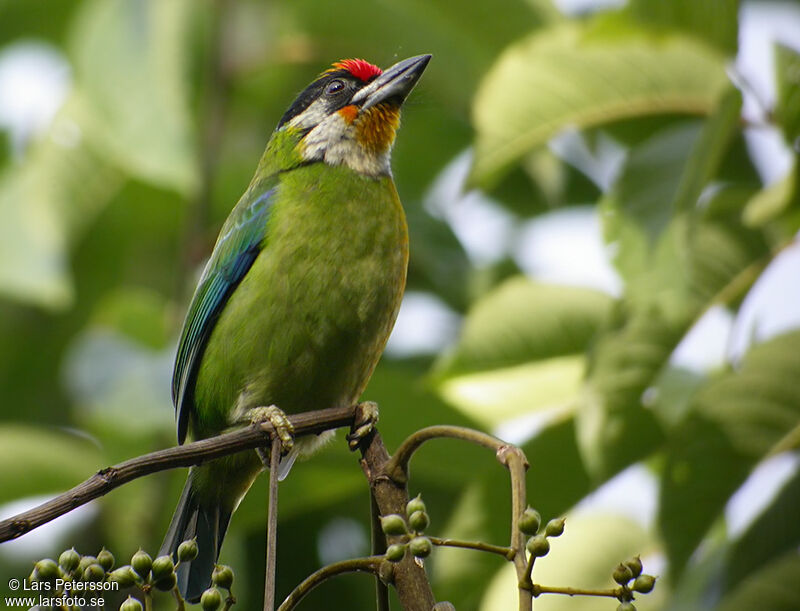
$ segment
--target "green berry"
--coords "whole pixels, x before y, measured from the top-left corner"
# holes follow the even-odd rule
[[[151,569],[154,581],[167,576],[174,572],[174,563],[172,557],[169,555],[162,555],[153,560]]]
[[[82,575],[87,567],[98,562],[96,556],[81,556],[76,572],[78,575]]]
[[[432,543],[427,537],[421,536],[412,538],[408,545],[411,552],[416,558],[424,558],[430,555],[432,548]]]
[[[519,527],[520,531],[527,535],[534,535],[538,532],[541,522],[541,517],[538,511],[529,506],[528,506],[521,516],[519,523]]]
[[[140,549],[131,557],[131,565],[134,571],[143,579],[147,579],[152,567],[152,560],[149,554]]]
[[[630,602],[626,601],[619,604],[617,608],[617,611],[636,611],[636,607]]]
[[[59,567],[57,563],[51,559],[47,558],[39,561],[34,565],[34,569],[41,581],[49,581],[54,580],[59,577]]]
[[[143,611],[142,604],[138,600],[133,598],[130,595],[122,604],[119,609],[119,611]]]
[[[400,535],[407,534],[407,527],[404,518],[398,514],[391,514],[381,517],[381,527],[384,533],[388,535]]]
[[[430,521],[428,514],[424,511],[415,511],[409,518],[409,524],[413,530],[417,532],[421,532],[425,530],[429,525]]]
[[[102,566],[105,571],[110,571],[113,567],[115,563],[115,559],[112,553],[104,548],[97,554],[97,563]]]
[[[232,569],[228,566],[224,565],[216,565],[212,573],[212,584],[218,587],[228,590],[232,587],[234,576]]]
[[[406,544],[391,544],[387,549],[385,555],[386,559],[392,562],[400,562],[404,557],[406,549]]]
[[[526,545],[526,548],[533,557],[542,557],[548,554],[550,550],[550,543],[544,535],[535,535],[529,539]]]
[[[171,572],[161,577],[156,579],[154,577],[154,587],[161,591],[167,592],[172,590],[176,586],[177,582],[177,577],[175,573]]]
[[[80,556],[74,548],[64,551],[59,557],[58,563],[65,571],[70,572],[74,571],[78,566],[80,562]]]
[[[638,555],[623,563],[631,570],[633,578],[637,577],[641,574],[643,567],[640,557]]]
[[[406,515],[410,517],[410,516],[418,511],[426,512],[426,506],[424,502],[421,497],[421,494],[419,494],[414,498],[409,501],[406,506]]]
[[[632,589],[637,592],[645,594],[650,592],[653,590],[656,580],[654,576],[646,574],[643,574],[636,577],[633,584]]]
[[[105,577],[105,571],[101,565],[97,563],[95,563],[88,566],[84,571],[82,576],[82,580],[88,582],[96,582],[103,581]]]
[[[137,576],[130,565],[125,565],[109,573],[108,577],[108,581],[118,583],[123,588],[131,587],[137,582]]]
[[[177,549],[177,557],[180,562],[190,562],[196,558],[198,554],[198,548],[196,540],[193,539],[182,542]]]
[[[563,534],[565,525],[565,518],[561,517],[562,518],[553,519],[548,522],[545,528],[545,536],[550,537],[557,537]]]
[[[624,563],[620,563],[613,572],[612,576],[615,582],[621,585],[625,585],[633,578],[633,574],[630,568]]]
[[[220,592],[215,586],[204,591],[201,597],[201,601],[200,601],[203,611],[216,611],[222,603],[222,596]]]

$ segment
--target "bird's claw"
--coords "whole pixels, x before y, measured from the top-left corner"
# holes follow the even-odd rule
[[[261,424],[266,422],[270,423],[273,429],[273,433],[280,441],[282,454],[286,454],[290,452],[294,444],[293,433],[294,435],[294,428],[284,412],[276,406],[272,406],[251,408],[246,415],[251,424]]]
[[[378,405],[375,402],[367,401],[357,404],[353,424],[350,431],[346,438],[351,451],[355,451],[358,447],[362,440],[370,434],[378,421],[379,415]]]

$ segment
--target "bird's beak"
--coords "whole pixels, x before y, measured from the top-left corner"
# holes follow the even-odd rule
[[[431,54],[425,54],[402,60],[386,70],[376,79],[361,89],[353,96],[351,103],[357,104],[361,103],[361,109],[365,110],[382,102],[391,99],[399,106],[413,89],[431,58]]]

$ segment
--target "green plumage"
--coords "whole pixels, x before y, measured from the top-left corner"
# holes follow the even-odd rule
[[[247,421],[253,408],[275,406],[288,414],[355,404],[364,390],[388,340],[404,291],[408,258],[408,240],[405,216],[389,171],[389,157],[402,102],[414,86],[431,57],[424,54],[399,62],[384,72],[361,59],[338,62],[304,90],[286,112],[267,145],[253,180],[225,223],[190,304],[178,347],[171,391],[177,412],[178,440],[207,438]],[[174,554],[182,540],[197,537],[199,556],[178,568],[178,586],[186,598],[196,601],[208,585],[232,513],[264,465],[255,451],[248,451],[192,468],[160,553]],[[293,452],[312,450],[319,440],[297,439]]]
[[[176,392],[179,397],[191,397],[191,402],[177,405],[194,439],[221,434],[254,407],[275,405],[288,414],[356,403],[380,357],[396,317],[405,284],[408,250],[406,221],[394,184],[389,176],[369,177],[342,166],[331,167],[323,163],[300,164],[283,140],[298,141],[292,132],[277,132],[250,187],[227,221],[189,311],[182,347],[194,316],[207,314],[204,304],[217,276],[228,276],[243,252],[252,249],[253,235],[262,235],[250,267],[228,295],[196,360],[194,373],[176,371],[175,378],[193,386]],[[210,515],[211,529],[217,549],[232,512],[263,466],[257,454],[251,451],[191,469],[187,502]],[[163,552],[187,534],[186,526],[173,522],[176,541],[165,541]],[[269,193],[269,213],[252,211],[265,205],[263,194]],[[225,293],[226,283],[217,282],[217,293]]]

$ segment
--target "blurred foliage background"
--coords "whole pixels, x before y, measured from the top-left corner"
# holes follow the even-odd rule
[[[800,287],[798,152],[800,145],[800,8],[796,2],[657,0],[552,3],[548,0],[377,1],[137,0],[0,0],[0,503],[7,516],[74,485],[101,467],[175,443],[169,381],[177,333],[196,278],[224,218],[248,182],[268,136],[295,94],[334,59],[357,56],[385,66],[414,53],[433,53],[434,59],[407,106],[394,155],[395,177],[410,220],[412,253],[408,294],[395,334],[365,396],[381,404],[380,430],[391,450],[409,433],[430,424],[453,423],[488,429],[522,445],[530,460],[529,498],[546,519],[567,512],[567,531],[533,575],[547,585],[607,586],[615,563],[637,552],[660,579],[656,592],[637,603],[640,609],[800,609],[800,470]],[[298,465],[281,487],[278,592],[282,595],[321,564],[368,551],[368,493],[355,459],[339,440],[316,459]],[[74,545],[84,554],[106,546],[124,560],[140,546],[156,551],[186,475],[178,471],[140,479],[0,550],[0,576],[24,576],[34,560]],[[433,522],[430,533],[499,542],[508,540],[509,487],[501,467],[480,451],[445,441],[425,447],[413,464],[410,491],[424,493]],[[427,562],[436,593],[462,610],[515,608],[513,572],[495,557],[444,549]],[[260,608],[264,560],[265,481],[260,481],[233,519],[221,560],[235,567],[240,609]],[[364,575],[335,579],[309,598],[304,608],[371,609],[373,585]],[[765,23],[784,36],[765,44],[753,75],[744,30]],[[537,599],[538,611],[612,609],[614,601]]]

